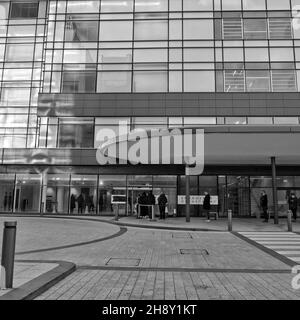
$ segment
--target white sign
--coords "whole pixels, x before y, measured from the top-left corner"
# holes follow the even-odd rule
[[[190,204],[193,205],[203,205],[203,203],[205,196],[203,195],[191,195],[190,198]],[[178,195],[178,205],[185,205],[186,203],[186,196],[184,195]],[[218,205],[218,196],[210,196],[210,204],[213,205]]]

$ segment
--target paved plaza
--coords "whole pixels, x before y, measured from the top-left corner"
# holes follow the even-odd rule
[[[159,228],[155,228],[154,222],[123,218],[118,221],[123,225],[116,225],[112,218],[86,217],[2,217],[0,219],[0,235],[2,239],[2,225],[5,220],[16,220],[18,224],[16,252],[16,261],[33,261],[37,264],[68,262],[76,265],[76,270],[36,296],[35,299],[87,299],[117,299],[121,300],[142,299],[175,299],[179,300],[198,299],[300,299],[300,291],[292,288],[291,281],[294,276],[290,269],[297,264],[297,259],[300,255],[300,236],[297,232],[298,224],[294,225],[294,233],[287,233],[283,220],[278,227],[272,223],[264,224],[255,219],[235,221],[233,233],[217,227],[226,225],[226,220],[213,221],[209,224],[202,219],[192,219],[191,224],[169,219],[165,222],[156,222]],[[292,246],[281,249],[273,246],[268,241],[273,241],[276,247],[278,241],[282,241],[281,246]],[[204,229],[203,225],[212,229],[208,231],[195,231],[181,228]]]

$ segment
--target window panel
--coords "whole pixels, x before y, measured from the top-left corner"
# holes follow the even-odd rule
[[[269,21],[269,33],[270,39],[291,39],[292,37],[292,27],[290,18],[270,18]]]
[[[243,0],[243,9],[246,10],[256,10],[254,11],[261,10],[266,10],[266,4],[265,0]]]
[[[244,38],[247,39],[267,39],[267,24],[266,19],[244,19]]]
[[[94,129],[94,125],[93,121],[87,120],[73,119],[75,120],[67,119],[59,119],[59,130],[58,139],[59,147],[64,148],[93,148]]]
[[[243,48],[224,48],[224,60],[225,62],[236,61],[243,61],[244,59],[244,55]]]
[[[239,18],[234,18],[230,19],[223,19],[223,39],[241,39],[243,38],[242,29],[242,20]]]
[[[213,20],[205,19],[201,19],[203,20],[184,20],[184,28],[183,26],[184,32],[184,38],[185,40],[194,39],[213,39]]]
[[[191,126],[212,125],[216,125],[216,118],[214,117],[184,117],[184,126]]]
[[[167,92],[168,76],[166,75],[168,75],[166,71],[134,71],[133,76],[133,91],[136,92]]]
[[[167,20],[143,20],[145,21],[136,20],[134,23],[134,40],[167,40],[168,38],[168,24]]]
[[[247,71],[246,74],[246,79],[247,91],[250,92],[266,92],[270,91],[270,78],[269,71],[260,71],[254,70],[252,71]]]
[[[30,88],[2,88],[1,97],[1,106],[9,106],[7,105],[16,106],[24,106],[29,105],[30,93]]]
[[[244,92],[245,90],[245,74],[244,70],[237,69],[235,70],[226,70],[224,74],[224,82],[225,89],[224,87],[225,92]]]
[[[84,64],[89,63],[96,63],[97,57],[97,51],[95,50],[65,50],[64,53],[63,62],[66,63],[80,63]]]
[[[226,117],[225,119],[225,123],[228,125],[243,125],[247,124],[247,120],[246,117]]]
[[[62,92],[65,93],[76,93],[81,92],[85,93],[90,92],[90,93],[95,92],[96,74],[96,72],[90,71],[81,72],[75,71],[65,71],[63,72],[62,81]]]
[[[167,62],[167,56],[168,52],[167,50],[159,49],[135,49],[134,52],[134,62]]]
[[[184,49],[184,61],[187,62],[210,62],[214,61],[214,50],[212,49],[206,49],[202,48],[204,49]]]
[[[212,11],[213,9],[213,0],[207,0],[203,1],[195,0],[190,0],[186,1],[183,1],[183,5],[184,11]],[[171,2],[173,0],[169,1]]]
[[[270,10],[290,10],[290,0],[267,0],[267,9]]]
[[[273,118],[271,117],[248,117],[248,124],[251,125],[272,125],[273,123]]]
[[[184,91],[187,92],[211,92],[215,91],[215,79],[214,72],[208,71],[185,71],[184,74]]]
[[[28,44],[7,44],[6,57],[6,61],[10,62],[23,61],[33,61],[33,57],[34,45],[30,43]]]
[[[131,72],[120,71],[118,72],[114,71],[110,72],[102,71],[103,72],[98,72],[97,87],[97,92],[131,92]]]
[[[22,18],[22,19],[27,18],[37,18],[38,16],[38,2],[12,2],[11,4],[10,17],[11,19],[15,19]]]
[[[255,62],[260,61],[268,61],[269,59],[268,48],[245,48],[245,60],[249,62],[251,61]]]
[[[132,39],[133,25],[131,21],[101,21],[100,26],[100,41],[131,41]]]
[[[297,90],[296,82],[296,78],[295,71],[293,70],[273,70],[271,71],[272,81],[272,87],[274,92],[293,92]]]
[[[157,0],[153,1],[143,0],[135,0],[135,11],[138,12],[145,12],[149,11],[151,12],[164,11],[168,11],[168,0]]]
[[[8,28],[8,36],[13,37],[33,37],[35,34],[36,26],[34,25],[10,25]]]
[[[102,13],[119,12],[132,12],[133,10],[133,0],[113,0],[115,1],[109,0],[101,0],[101,11]]]
[[[173,72],[169,72],[169,92],[182,92],[182,71],[171,71]]]
[[[225,10],[239,10],[240,12],[241,8],[241,0],[229,0],[231,1],[226,0],[222,0],[222,9]]]
[[[181,40],[182,38],[182,21],[180,20],[170,20],[169,23],[169,36],[170,40]]]
[[[5,69],[3,73],[3,80],[6,81],[12,81],[16,82],[21,81],[31,81],[32,69]]]
[[[80,1],[69,1],[71,0],[68,1],[67,12],[70,13],[95,13],[99,12],[99,9],[100,1],[96,0]]]
[[[288,125],[299,124],[299,120],[298,117],[274,117],[274,124],[281,125],[281,124],[284,125]]]
[[[294,59],[294,57],[293,48],[270,48],[270,60],[273,61],[293,61]]]
[[[65,25],[65,41],[79,42],[92,41],[98,41],[98,30],[99,22],[97,21],[88,21],[74,20],[72,16],[68,16],[67,21]]]

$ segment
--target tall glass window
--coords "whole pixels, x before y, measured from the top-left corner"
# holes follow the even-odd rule
[[[92,148],[93,146],[94,128],[94,124],[93,120],[85,119],[72,118],[68,119],[60,119],[59,124],[58,139],[59,147],[64,148]]]
[[[38,16],[38,2],[36,1],[32,2],[12,2],[11,4],[10,17],[12,19],[16,19],[23,18],[21,19],[28,18],[37,18]]]

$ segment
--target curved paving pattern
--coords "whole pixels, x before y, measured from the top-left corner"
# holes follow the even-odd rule
[[[5,217],[0,216],[0,239],[2,239],[3,226],[3,222],[13,220],[17,221],[17,233],[16,250],[17,254],[38,253],[43,251],[67,249],[103,241],[119,236],[126,232],[126,228],[106,223],[105,221],[76,219],[68,219],[52,217],[51,218],[39,217],[17,217],[13,216]]]

